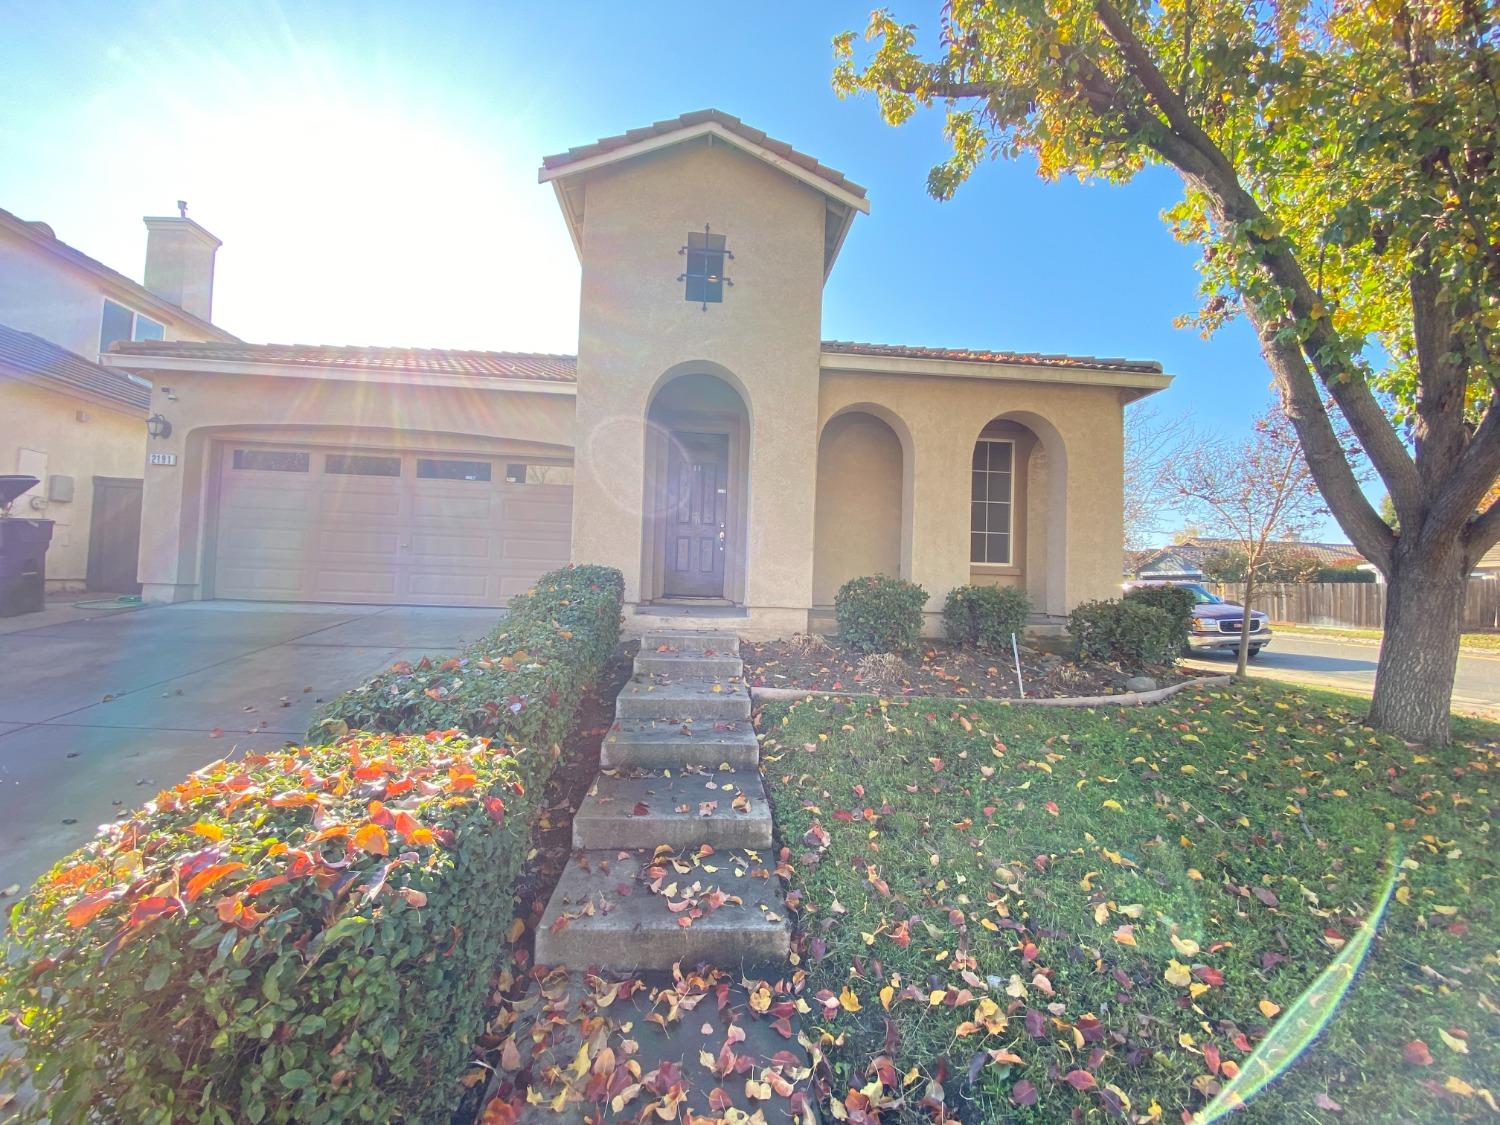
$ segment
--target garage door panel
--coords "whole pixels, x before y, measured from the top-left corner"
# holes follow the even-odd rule
[[[418,456],[365,451],[329,451],[261,446],[246,462],[309,466],[306,472],[234,469],[233,446],[224,450],[214,574],[216,597],[391,604],[498,606],[531,586],[544,571],[567,562],[570,547],[571,486],[506,483],[506,463],[470,455],[461,464],[480,467],[470,479],[417,476]],[[380,468],[385,472],[326,472],[327,466]],[[399,476],[388,475],[393,459],[399,460]],[[451,462],[440,459],[430,462],[441,469]]]

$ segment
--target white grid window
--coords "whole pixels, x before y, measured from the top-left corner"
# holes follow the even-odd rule
[[[976,444],[972,461],[971,506],[971,563],[1010,565],[1012,560],[1013,503],[1014,499],[1014,443],[1009,440],[980,439]]]

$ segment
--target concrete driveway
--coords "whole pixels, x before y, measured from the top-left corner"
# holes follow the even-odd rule
[[[0,890],[28,885],[57,859],[88,840],[96,828],[212,760],[301,738],[316,706],[398,660],[450,652],[494,627],[504,611],[424,607],[379,607],[228,602],[201,602],[115,613],[67,613],[63,608],[5,621],[0,633]]]
[[[1373,689],[1379,646],[1362,640],[1275,633],[1271,644],[1249,665],[1252,676],[1340,689],[1368,696]],[[1500,657],[1483,654],[1460,653],[1456,674],[1453,701],[1453,709],[1495,716],[1500,710]],[[1234,668],[1234,656],[1219,658],[1199,658],[1188,662],[1193,668],[1217,674]]]

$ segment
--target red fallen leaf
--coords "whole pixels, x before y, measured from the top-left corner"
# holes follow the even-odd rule
[[[1271,951],[1265,951],[1260,956],[1260,963],[1262,970],[1268,972],[1272,970],[1280,964],[1290,960],[1290,958],[1282,954]]]
[[[1403,1048],[1402,1054],[1404,1061],[1411,1065],[1418,1066],[1431,1066],[1434,1061],[1427,1046],[1422,1039],[1414,1039],[1406,1044]]]
[[[854,818],[852,813],[845,810],[838,810],[833,813],[833,819],[843,822],[852,822]]]
[[[733,1098],[721,1087],[715,1087],[709,1094],[708,1100],[710,1111],[715,1113],[722,1114],[726,1113],[733,1105]]]
[[[890,936],[893,942],[903,949],[909,947],[911,940],[908,920],[901,920],[893,929]]]
[[[1063,1080],[1075,1089],[1080,1092],[1093,1088],[1096,1084],[1094,1077],[1086,1071],[1081,1069],[1074,1069],[1064,1076]]]
[[[1060,815],[1060,810],[1058,805],[1054,802],[1049,800],[1045,804],[1046,811],[1051,815],[1055,817]]]
[[[1224,985],[1224,977],[1218,969],[1210,966],[1199,965],[1193,967],[1192,972],[1199,980],[1214,987],[1218,987]]]
[[[1221,1059],[1220,1053],[1215,1044],[1208,1043],[1203,1046],[1203,1056],[1211,1074],[1217,1075],[1220,1069]]]
[[[1252,890],[1253,895],[1264,905],[1270,908],[1274,908],[1280,904],[1276,894],[1267,888],[1261,887],[1254,887]]]
[[[649,806],[643,802],[638,802],[633,806],[632,815],[635,817],[644,817],[649,815],[650,811]]]
[[[1026,1030],[1032,1038],[1042,1038],[1045,1033],[1045,1017],[1041,1011],[1034,1009],[1028,1009],[1024,1021]]]
[[[1313,1100],[1315,1105],[1319,1108],[1326,1111],[1337,1113],[1342,1113],[1343,1107],[1326,1094],[1322,1092],[1318,1092],[1314,1096]]]
[[[1034,1083],[1029,1080],[1023,1079],[1015,1084],[1011,1093],[1011,1098],[1017,1105],[1025,1107],[1034,1106],[1037,1102],[1037,1091]]]
[[[484,807],[491,820],[497,825],[503,825],[505,818],[505,806],[503,801],[498,797],[492,795],[486,797],[484,801]]]
[[[1026,942],[1023,947],[1022,951],[1023,961],[1030,962],[1035,960],[1039,954],[1039,950],[1035,944],[1031,942]]]
[[[1252,1048],[1249,1040],[1243,1031],[1236,1030],[1231,1037],[1231,1040],[1237,1049],[1243,1052],[1250,1052]]]

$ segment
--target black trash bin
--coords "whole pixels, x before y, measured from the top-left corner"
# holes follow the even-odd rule
[[[43,610],[45,601],[45,555],[52,536],[53,521],[46,519],[30,519],[11,516],[8,511],[12,501],[39,482],[37,477],[26,475],[0,475],[0,616],[13,616]]]

